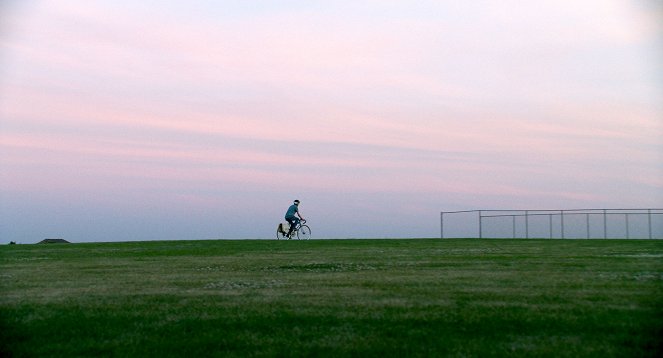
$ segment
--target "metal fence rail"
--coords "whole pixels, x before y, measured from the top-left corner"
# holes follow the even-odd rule
[[[444,211],[440,212],[440,228],[441,238],[445,238],[445,219],[456,216],[465,216],[465,226],[473,226],[478,227],[478,238],[493,237],[485,231],[490,224],[496,222],[503,227],[510,226],[510,233],[512,238],[530,238],[534,225],[539,238],[599,238],[614,238],[609,235],[609,229],[621,228],[624,234],[617,237],[631,239],[635,228],[637,238],[663,238],[663,209],[647,208],[649,209],[589,209],[517,210],[508,209],[502,210],[478,210]],[[577,235],[579,225],[582,226],[583,235]],[[569,232],[569,226],[573,226],[575,234]],[[547,235],[540,235],[541,231],[546,229]],[[497,235],[501,237],[509,237],[506,235]],[[546,223],[540,222],[542,217]],[[600,236],[595,236],[598,230]],[[646,236],[641,235],[646,232]]]

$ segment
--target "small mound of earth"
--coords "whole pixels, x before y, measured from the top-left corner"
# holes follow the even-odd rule
[[[65,243],[69,243],[69,242],[63,239],[45,239],[41,241],[37,244],[54,244]]]

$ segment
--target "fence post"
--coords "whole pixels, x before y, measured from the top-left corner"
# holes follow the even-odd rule
[[[443,228],[444,230],[443,222],[444,212],[441,212],[440,215],[441,238],[442,239],[444,239],[444,233]]]
[[[482,212],[483,211],[479,210],[479,235],[481,240],[483,238],[482,231]]]
[[[512,238],[514,238],[515,240],[516,234],[516,225],[515,220],[516,222],[516,217],[514,214],[512,217]]]
[[[547,215],[549,216],[549,231],[550,239],[552,239],[553,238],[552,233],[552,214]]]
[[[607,210],[605,209],[603,209],[603,213],[604,233],[604,239],[607,239]]]
[[[564,216],[564,210],[560,210],[561,222],[561,238],[564,239],[565,239]]]
[[[626,212],[625,217],[626,233],[627,239],[630,239],[629,230],[629,214],[627,213]]]
[[[651,220],[651,209],[648,209],[648,227],[649,239],[652,239],[652,235]]]
[[[526,210],[525,212],[526,224],[526,239],[529,239],[529,214],[527,214],[530,212]]]
[[[591,238],[590,237],[590,232],[589,217],[589,213],[586,213],[586,223],[587,239]]]

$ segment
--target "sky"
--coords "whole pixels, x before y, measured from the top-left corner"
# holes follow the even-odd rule
[[[482,209],[663,208],[663,3],[657,0],[411,1],[388,0],[144,1],[106,0],[0,0],[0,242],[34,243],[46,238],[61,238],[74,242],[215,239],[271,239],[293,199],[301,200],[300,210],[316,238],[440,237],[440,211]]]

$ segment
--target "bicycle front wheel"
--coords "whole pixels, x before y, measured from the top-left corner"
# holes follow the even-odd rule
[[[311,237],[311,232],[310,227],[306,225],[302,225],[299,229],[297,233],[298,237],[298,239],[305,240],[309,240]]]

